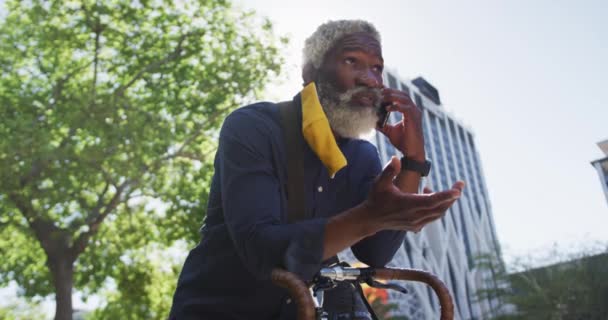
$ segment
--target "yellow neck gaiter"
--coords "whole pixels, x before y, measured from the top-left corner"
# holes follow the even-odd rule
[[[338,171],[347,165],[347,160],[339,148],[328,121],[319,101],[315,84],[312,82],[301,91],[302,113],[302,132],[305,140],[327,169],[330,177],[333,178]]]

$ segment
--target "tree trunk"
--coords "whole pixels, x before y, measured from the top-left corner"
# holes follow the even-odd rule
[[[49,265],[55,289],[56,297],[56,307],[55,320],[72,320],[73,309],[72,302],[73,272],[73,260],[66,255],[59,255],[55,257],[49,257]]]

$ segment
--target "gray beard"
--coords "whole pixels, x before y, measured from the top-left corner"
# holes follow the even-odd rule
[[[315,81],[320,102],[329,122],[330,126],[335,133],[342,137],[351,138],[358,138],[362,135],[368,133],[375,128],[379,119],[378,112],[381,100],[381,89],[372,89],[364,87],[357,87],[349,90],[343,93],[339,93],[333,85],[321,78]],[[377,97],[373,108],[353,104],[351,100],[354,95],[367,91],[371,92]]]

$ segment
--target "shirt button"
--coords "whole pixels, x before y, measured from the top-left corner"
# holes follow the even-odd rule
[[[290,304],[292,300],[289,298],[286,300],[286,304]]]
[[[318,192],[323,192],[323,187],[322,186],[318,186],[318,190],[317,188]]]

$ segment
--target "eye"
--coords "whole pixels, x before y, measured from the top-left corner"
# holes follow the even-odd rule
[[[382,73],[383,69],[383,65],[376,65],[372,67],[373,70],[378,73]]]
[[[357,60],[353,57],[347,57],[344,59],[344,63],[347,64],[354,64],[356,61]]]

